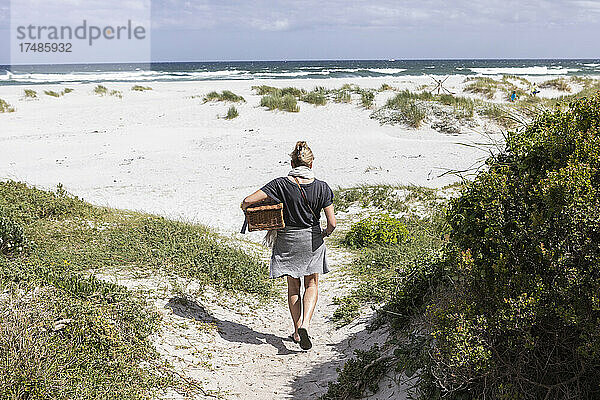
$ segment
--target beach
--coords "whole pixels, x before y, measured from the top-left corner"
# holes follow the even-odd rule
[[[228,80],[193,82],[142,82],[153,89],[141,92],[133,91],[131,82],[103,83],[108,89],[122,91],[122,97],[94,94],[95,84],[88,83],[18,86],[0,86],[0,96],[16,108],[16,112],[1,115],[0,176],[4,179],[20,180],[47,189],[61,183],[67,191],[98,205],[155,213],[172,218],[205,224],[222,231],[235,232],[243,222],[239,204],[242,198],[276,177],[286,175],[289,169],[288,154],[297,140],[306,140],[313,149],[316,157],[314,168],[318,178],[325,180],[333,187],[347,187],[362,184],[394,184],[442,187],[459,179],[447,171],[462,171],[478,166],[489,153],[488,147],[474,145],[489,142],[491,136],[500,139],[499,130],[491,125],[465,127],[458,135],[443,134],[427,127],[415,129],[399,125],[384,125],[370,117],[373,110],[361,107],[356,99],[349,104],[329,102],[323,107],[300,102],[300,112],[269,111],[259,106],[260,97],[250,88],[255,85],[292,86],[311,90],[316,86],[338,88],[347,83],[375,89],[385,83],[399,90],[408,89],[414,91],[433,82],[428,76],[415,77],[367,78],[315,80]],[[235,104],[240,116],[232,120],[222,118],[231,104],[226,102],[203,102],[203,95],[213,91],[229,90],[244,97],[246,102]],[[463,76],[451,76],[443,85],[459,94],[465,84]],[[396,91],[376,92],[375,104],[380,105],[395,95]],[[47,90],[58,92],[71,87],[72,92],[58,98],[42,94]],[[37,90],[38,99],[26,99],[23,95],[24,89]],[[555,96],[561,93],[547,89],[542,95]]]

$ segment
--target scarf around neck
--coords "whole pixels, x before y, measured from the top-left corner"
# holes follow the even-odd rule
[[[292,169],[288,174],[288,176],[295,177],[297,177],[305,179],[315,179],[315,174],[312,169],[306,166],[300,166]]]

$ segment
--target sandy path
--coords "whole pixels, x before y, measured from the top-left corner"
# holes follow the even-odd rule
[[[333,303],[334,297],[344,295],[351,286],[339,268],[351,259],[351,255],[340,249],[328,248],[332,272],[321,278],[319,303],[314,315],[310,333],[315,347],[306,353],[288,339],[292,327],[285,297],[285,286],[280,286],[282,297],[255,308],[252,304],[253,300],[225,298],[209,291],[198,296],[188,294],[195,291],[194,283],[180,281],[175,284],[172,277],[132,277],[116,271],[105,271],[102,278],[140,291],[150,298],[163,318],[163,330],[154,337],[157,349],[175,368],[177,372],[188,378],[201,383],[204,390],[213,395],[227,399],[314,399],[327,391],[327,384],[337,378],[336,370],[351,356],[355,348],[368,349],[375,343],[383,344],[386,335],[383,331],[367,334],[364,329],[371,314],[367,313],[350,325],[337,329],[331,318],[336,307]],[[384,398],[403,398],[394,395],[387,390]],[[181,398],[175,394],[168,394],[166,398]],[[188,295],[182,295],[177,292],[184,290]]]

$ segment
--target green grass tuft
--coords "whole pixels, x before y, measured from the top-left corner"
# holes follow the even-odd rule
[[[237,95],[229,90],[225,90],[220,93],[213,91],[208,93],[204,98],[204,102],[216,101],[239,102],[245,102],[245,99],[241,96]]]
[[[52,97],[56,97],[57,98],[61,96],[61,94],[51,90],[47,90],[43,92],[45,93],[45,94]]]
[[[228,110],[227,114],[225,117],[225,119],[230,120],[235,118],[239,116],[238,110],[234,107],[236,106],[231,106]]]
[[[25,88],[24,93],[25,98],[37,98],[37,92],[34,90],[30,89],[26,89]]]
[[[319,105],[323,106],[327,103],[327,99],[325,95],[320,91],[315,91],[308,93],[304,95],[300,98],[301,101],[315,105]]]
[[[3,99],[0,99],[0,113],[10,113],[15,112],[15,108],[13,107]]]
[[[95,93],[102,96],[106,95],[108,93],[108,89],[105,86],[101,85],[97,85],[94,89],[94,93]]]
[[[131,89],[133,91],[148,91],[153,89],[150,87],[138,85],[134,85]]]

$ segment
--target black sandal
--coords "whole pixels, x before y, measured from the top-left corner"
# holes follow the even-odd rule
[[[304,328],[298,328],[298,333],[300,337],[300,345],[301,349],[306,350],[308,350],[312,348],[312,343],[308,334],[307,330]]]

